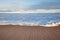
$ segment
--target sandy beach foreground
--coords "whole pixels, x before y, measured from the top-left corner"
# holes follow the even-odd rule
[[[54,27],[47,27],[35,26],[26,26],[14,25],[0,25],[0,40],[60,40],[60,26]]]

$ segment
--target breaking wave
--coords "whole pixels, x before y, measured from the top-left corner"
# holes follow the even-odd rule
[[[50,23],[43,25],[40,24],[36,22],[20,22],[12,23],[12,21],[10,21],[0,20],[0,25],[20,25],[24,26],[22,25],[29,26],[56,26],[60,25],[60,22],[56,22]],[[9,24],[9,22],[10,22],[10,23]]]
[[[13,23],[13,21],[2,21],[1,19],[0,24],[1,25],[10,25],[8,24],[13,25],[22,25],[31,26],[35,25],[33,26],[37,26],[40,25],[36,22],[32,23],[34,22],[22,22],[16,21],[18,22]]]

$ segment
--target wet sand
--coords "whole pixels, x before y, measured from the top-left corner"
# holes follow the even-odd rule
[[[60,26],[56,27],[48,27],[50,28],[46,27],[36,26],[25,26],[13,25],[0,25],[0,40],[60,40]]]

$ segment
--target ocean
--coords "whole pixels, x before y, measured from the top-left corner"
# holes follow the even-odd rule
[[[60,13],[23,13],[25,14],[21,13],[0,13],[0,24],[13,24],[26,23],[36,23],[40,25],[44,25],[53,23],[60,22]]]

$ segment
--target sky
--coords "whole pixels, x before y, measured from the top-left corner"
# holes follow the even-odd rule
[[[4,8],[17,9],[60,9],[60,0],[0,0],[0,8]]]
[[[60,9],[60,0],[0,0],[0,9],[9,9],[22,10],[31,10],[44,9]]]

